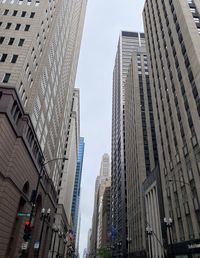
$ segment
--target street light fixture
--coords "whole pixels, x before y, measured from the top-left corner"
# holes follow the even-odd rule
[[[173,252],[173,248],[172,237],[171,232],[172,234],[171,230],[173,222],[172,218],[171,217],[167,218],[165,216],[164,221],[164,222],[169,232],[169,236],[170,242],[171,252],[172,258],[174,257]]]
[[[44,224],[46,220],[48,223],[50,216],[51,210],[49,207],[46,212],[45,208],[42,208],[41,212],[41,216],[40,218],[42,221],[42,226],[40,234],[39,245],[38,252],[37,250],[36,258],[39,258],[40,250],[42,242],[42,237],[44,228]]]
[[[66,249],[67,241],[68,240],[64,239],[64,244],[63,257],[65,257],[65,251]]]
[[[53,246],[52,253],[52,257],[54,257],[55,247],[56,240],[56,236],[59,231],[58,227],[54,224],[53,227],[53,229],[52,229],[54,233],[54,237]]]
[[[27,247],[31,238],[32,230],[32,223],[33,215],[35,210],[37,197],[40,183],[40,181],[43,175],[43,170],[46,164],[47,164],[54,161],[59,160],[68,160],[68,158],[63,157],[61,158],[56,158],[46,161],[42,161],[40,165],[41,165],[40,170],[38,177],[37,184],[35,190],[32,191],[31,201],[31,205],[32,205],[29,219],[28,224],[29,225],[26,225],[27,231],[29,232],[27,241]],[[26,253],[27,256],[28,252],[26,249],[26,251],[25,253],[22,250],[22,257],[24,257],[24,254]]]
[[[149,253],[149,257],[152,257],[152,247],[151,238],[153,231],[151,226],[149,225],[147,225],[146,228],[146,232],[148,237],[148,241]]]
[[[63,236],[64,235],[63,232],[58,231],[60,232],[58,232],[59,240],[57,252],[56,258],[59,258],[60,256],[60,243]]]

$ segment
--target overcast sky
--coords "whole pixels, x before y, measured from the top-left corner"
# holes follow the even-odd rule
[[[80,253],[82,258],[83,249],[87,247],[87,243],[88,231],[91,226],[93,208],[95,183],[96,177],[99,173],[102,155],[107,152],[110,156],[111,150],[111,122],[112,86],[112,74],[120,30],[137,31],[143,31],[142,16],[142,11],[145,0],[88,0],[88,3],[83,36],[77,76],[76,87],[80,88],[81,110],[81,136],[85,137],[85,149],[83,169],[82,179],[81,200],[81,222],[80,245]]]

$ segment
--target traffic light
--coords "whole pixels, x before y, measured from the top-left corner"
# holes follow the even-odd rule
[[[23,238],[25,242],[28,242],[30,240],[31,234],[32,228],[31,230],[30,224],[25,224],[25,226]]]

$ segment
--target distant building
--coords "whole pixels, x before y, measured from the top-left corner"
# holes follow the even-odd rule
[[[112,225],[113,229],[116,233],[113,239],[113,255],[117,257],[127,257],[127,235],[128,231],[127,226],[127,196],[126,173],[126,163],[125,140],[125,84],[132,56],[132,52],[145,45],[144,33],[122,31],[120,34],[119,40],[113,73],[113,88],[112,111],[112,148],[111,165],[112,163],[111,172],[111,199],[112,221]]]
[[[92,223],[91,243],[90,250],[90,254],[91,256],[95,256],[98,248],[101,248],[102,244],[102,226],[103,206],[103,197],[105,189],[110,186],[111,182],[110,181],[110,161],[109,156],[108,154],[104,154],[102,158],[100,170],[100,176],[97,177],[96,182],[95,190],[94,207]]]
[[[102,204],[102,231],[101,244],[101,248],[111,248],[111,242],[112,238],[111,231],[111,212],[110,191],[110,187],[106,187],[104,192]]]
[[[78,150],[78,157],[76,167],[76,172],[74,185],[73,194],[72,205],[71,214],[74,231],[74,232],[76,235],[78,217],[79,213],[80,192],[81,183],[82,171],[83,164],[84,150],[85,146],[84,139],[83,137],[80,137],[80,140]]]
[[[73,226],[73,222],[71,217],[72,205],[73,193],[75,181],[77,161],[78,157],[78,149],[80,138],[80,112],[79,107],[80,103],[79,90],[74,88],[73,100],[72,104],[70,117],[70,121],[68,129],[66,141],[64,155],[69,160],[66,160],[62,168],[62,171],[60,177],[58,195],[58,201],[56,214],[55,219],[55,224],[59,229],[62,232],[66,235],[69,230],[72,230]],[[59,247],[59,239],[57,238],[57,242],[56,240],[54,249]],[[60,250],[62,250],[64,244],[63,241],[60,245]],[[54,242],[55,235],[52,239],[52,243]],[[49,251],[50,255],[52,250]],[[53,249],[53,244],[51,246]]]

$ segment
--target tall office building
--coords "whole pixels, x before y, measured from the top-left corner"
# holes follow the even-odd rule
[[[72,206],[71,213],[73,228],[73,230],[76,237],[77,226],[79,214],[80,195],[81,185],[82,170],[83,164],[84,151],[85,145],[84,138],[80,136],[80,140],[78,150],[78,157],[76,165],[76,172],[74,185],[73,192]]]
[[[30,248],[30,258],[34,252],[33,248],[34,240],[39,239],[41,223],[39,219],[41,208],[51,208],[51,224],[56,206],[57,191],[59,184],[61,168],[63,164],[63,160],[56,160],[45,165],[45,170],[42,164],[42,160],[50,161],[55,158],[63,157],[63,153],[69,125],[76,71],[80,47],[84,19],[87,0],[51,0],[0,0],[1,9],[0,18],[0,43],[1,47],[0,68],[0,122],[1,128],[0,143],[4,147],[0,149],[0,162],[3,169],[0,185],[6,185],[2,188],[0,205],[1,219],[1,228],[5,230],[0,230],[0,256],[19,257],[23,238],[24,223],[23,219],[16,219],[18,211],[30,212],[31,208],[30,200],[32,191],[36,188],[39,173],[44,170],[39,187],[35,217]],[[40,250],[43,256],[47,256],[50,233],[45,223],[45,242]],[[8,202],[11,207],[5,209]]]
[[[149,55],[151,79],[153,87],[152,89],[154,101],[156,130],[161,177],[164,201],[164,214],[161,218],[161,224],[165,233],[168,228],[168,236],[168,250],[178,257],[182,256],[187,257],[198,257],[200,252],[199,249],[200,240],[199,236],[200,228],[200,208],[199,204],[200,194],[200,179],[199,175],[200,169],[200,118],[200,54],[199,50],[200,40],[200,2],[197,0],[168,0],[164,1],[160,0],[146,0],[143,14]],[[169,248],[170,239],[170,231],[172,242]],[[168,223],[166,228],[163,220]]]
[[[108,187],[106,187],[104,193],[102,203],[102,229],[101,246],[103,248],[109,248],[110,250],[111,244],[111,236],[110,232],[111,228],[111,214],[110,197],[111,197],[110,190],[110,186]]]
[[[102,226],[103,206],[103,197],[105,189],[110,186],[111,182],[110,175],[110,159],[108,154],[104,154],[102,158],[100,169],[100,176],[97,177],[96,182],[95,191],[94,206],[92,223],[91,242],[90,251],[90,255],[96,255],[96,253],[97,249],[101,248],[102,238]]]
[[[153,218],[148,215],[154,213],[154,218],[160,218],[160,212],[158,203],[158,191],[160,183],[160,180],[153,180],[153,187],[152,184],[152,179],[155,175],[155,171],[159,172],[157,147],[153,109],[152,101],[151,86],[149,78],[147,55],[145,46],[133,51],[125,86],[125,134],[126,168],[127,190],[127,204],[128,252],[128,257],[146,257],[148,250],[148,246],[146,240],[146,227],[150,225],[152,230],[159,238],[162,243],[160,221],[156,220],[152,223]],[[149,209],[143,205],[144,201],[144,194],[147,194],[154,186],[155,192],[151,201],[154,202],[154,209]],[[153,237],[151,241],[158,252],[156,253],[152,252],[154,258],[162,257],[162,248],[156,239]],[[147,182],[144,191],[142,186],[145,181]],[[162,193],[159,193],[161,197]]]
[[[76,175],[76,171],[78,155],[78,150],[80,139],[80,104],[79,89],[74,89],[73,98],[71,109],[70,118],[67,135],[65,143],[65,149],[63,155],[68,157],[68,158],[63,165],[60,176],[58,192],[57,205],[55,220],[55,224],[59,229],[59,230],[65,234],[73,228],[73,222],[71,217],[73,194]],[[56,236],[56,233],[52,239],[52,246],[51,244],[52,249],[49,253],[54,257],[52,253],[54,248],[58,249],[58,247],[60,244],[60,250],[63,250],[64,243],[62,242],[59,244],[59,240]],[[54,237],[55,239],[55,245],[54,242]]]
[[[112,109],[112,145],[111,168],[111,180],[112,184],[111,191],[112,223],[113,229],[115,232],[114,243],[115,247],[113,255],[126,257],[127,253],[127,207],[126,173],[126,169],[125,162],[126,164],[125,141],[125,84],[129,67],[131,60],[133,50],[137,50],[139,46],[140,47],[145,45],[144,33],[136,33],[132,32],[122,31],[120,35],[113,74],[113,86]]]
[[[101,177],[97,176],[95,184],[95,189],[94,200],[94,204],[92,220],[91,238],[90,247],[90,254],[91,256],[95,256],[96,255],[97,243],[97,231],[98,215],[98,196],[99,182],[100,178]]]
[[[50,160],[56,157],[62,157],[63,153],[65,138],[68,125],[77,65],[86,5],[87,0],[71,1],[62,0],[58,1],[37,0],[31,1],[19,0],[1,0],[1,25],[0,29],[1,59],[0,65],[1,69],[0,76],[2,82],[2,86],[10,87],[14,87],[17,91],[24,109],[31,117],[39,142],[47,160]],[[59,170],[61,165],[61,161],[50,163],[45,167],[50,168],[49,173],[57,186],[59,179]]]

